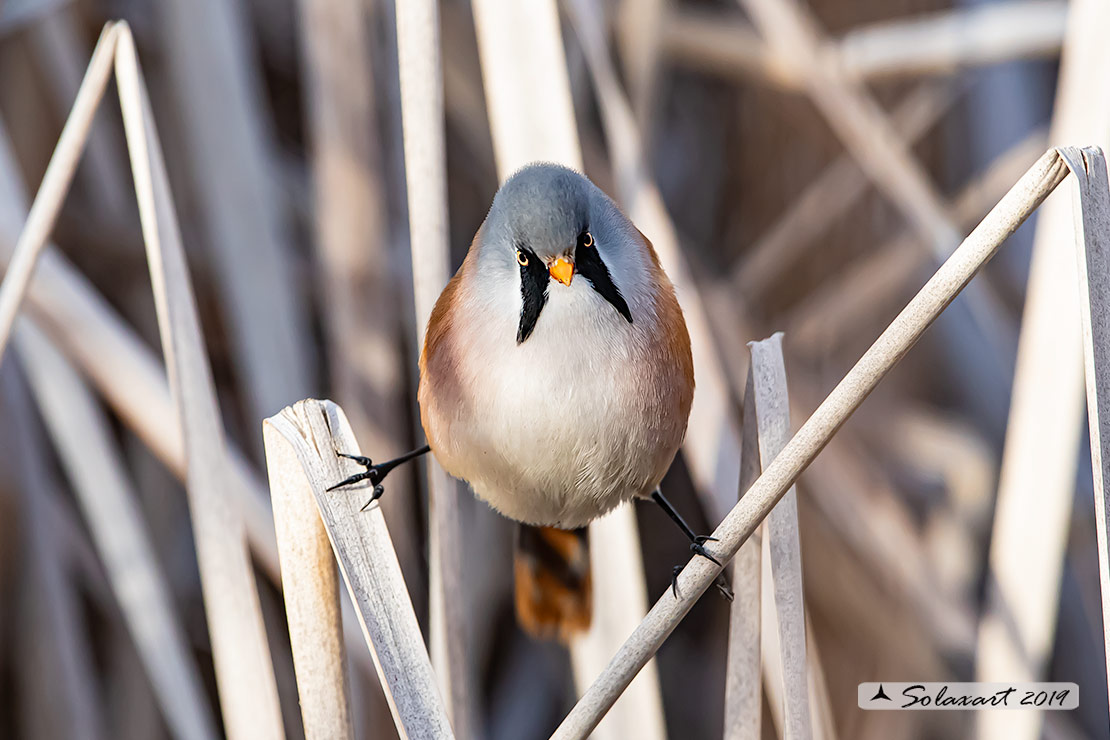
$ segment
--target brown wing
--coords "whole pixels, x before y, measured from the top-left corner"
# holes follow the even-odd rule
[[[457,343],[457,309],[461,291],[472,272],[476,253],[473,242],[462,265],[446,286],[437,301],[430,316],[419,361],[420,378],[418,396],[422,426],[426,437],[434,452],[437,448],[436,419],[441,418],[439,414],[431,413],[433,406],[448,408],[460,402],[458,368],[460,347]],[[476,242],[481,233],[480,229],[475,238]]]
[[[694,368],[689,334],[680,305],[676,297],[673,285],[663,269],[651,241],[637,229],[647,250],[653,268],[654,280],[659,287],[657,296],[656,307],[662,338],[661,348],[664,354],[663,361],[677,369],[678,373],[674,380],[672,391],[680,396],[679,401],[684,422],[689,413],[694,391]]]

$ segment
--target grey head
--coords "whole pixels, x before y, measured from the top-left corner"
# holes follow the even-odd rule
[[[528,340],[547,301],[553,280],[569,288],[575,275],[579,275],[630,324],[634,319],[614,274],[620,275],[633,254],[639,233],[607,195],[580,173],[557,164],[537,163],[524,167],[507,180],[496,194],[483,228],[477,269],[488,274],[507,276],[518,272],[522,302],[517,337],[518,344]]]

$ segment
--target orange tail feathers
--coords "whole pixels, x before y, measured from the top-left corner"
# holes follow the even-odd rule
[[[591,579],[587,529],[568,530],[546,527],[536,527],[520,524],[517,529],[514,551],[515,603],[518,622],[527,633],[541,639],[558,639],[565,643],[573,636],[588,629],[591,621]]]

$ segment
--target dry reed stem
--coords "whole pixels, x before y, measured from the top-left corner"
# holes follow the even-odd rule
[[[987,531],[997,477],[997,462],[988,441],[969,425],[950,417],[944,412],[910,406],[893,412],[891,422],[885,426],[884,443],[897,463],[930,479],[940,479],[944,493],[943,500],[928,513],[920,537],[935,567],[942,596],[963,603],[977,603],[981,556],[979,544]]]
[[[765,527],[761,525],[739,549],[734,559],[732,585],[734,596],[730,609],[726,674],[724,740],[744,740],[761,737],[762,702],[761,683],[761,604],[762,582],[762,540]],[[750,364],[745,388],[742,433],[741,467],[738,493],[741,498],[760,475],[761,470],[753,375]]]
[[[896,594],[907,606],[909,620],[923,635],[914,651],[938,662],[954,656],[966,657],[973,651],[974,614],[970,604],[936,599],[938,581],[911,512],[893,487],[876,468],[877,461],[868,458],[859,440],[846,433],[830,443],[831,450],[814,462],[807,477],[809,499],[858,556],[862,557],[868,568],[887,594]],[[805,417],[813,401],[804,405],[793,401],[793,413],[798,417]],[[796,396],[803,386],[796,382]],[[806,399],[816,398],[811,389]]]
[[[251,36],[243,30],[243,10],[224,0],[171,0],[159,4],[160,36],[169,74],[170,94],[176,98],[193,197],[196,201],[230,338],[229,345],[247,417],[257,421],[277,411],[291,399],[307,396],[315,386],[309,363],[311,345],[305,320],[308,313],[291,262],[293,255],[270,134],[261,105],[261,81],[253,78]],[[261,439],[252,435],[248,449],[257,458],[261,452]]]
[[[210,377],[199,331],[159,151],[156,145],[147,153],[148,136],[156,143],[144,97],[130,36],[125,24],[107,25],[75,105],[76,114],[68,120],[32,209],[32,215],[11,262],[28,260],[41,250],[68,186],[104,86],[102,68],[116,45],[116,72],[149,257],[165,351],[183,411],[184,430],[177,430],[188,443],[189,486],[201,569],[220,685],[225,698],[225,723],[230,734],[241,738],[261,729],[282,735],[276,693],[250,565],[242,540],[242,521],[230,511],[222,491],[228,470]],[[6,274],[3,291],[16,287],[22,292],[26,278]],[[177,417],[172,410],[161,423]],[[236,671],[252,679],[233,677]],[[104,345],[93,350],[104,353]]]
[[[55,249],[43,249],[26,296],[29,311],[75,363],[79,364],[123,421],[174,474],[184,480],[186,467],[184,446],[165,372],[154,353],[63,255]],[[259,563],[275,583],[279,582],[277,553],[272,520],[261,483],[242,455],[231,449],[231,473],[235,502],[246,525],[248,536]],[[12,244],[17,241],[26,215],[25,199],[8,138],[0,126],[0,238],[0,263],[9,260]]]
[[[557,9],[554,0],[531,4],[528,9],[513,0],[478,0],[472,3],[499,177],[503,180],[524,165],[537,160],[553,161],[581,170],[583,166]],[[604,661],[631,633],[648,609],[639,533],[633,508],[625,505],[589,525],[593,553],[604,551],[606,556],[591,559],[592,605],[593,616],[590,629],[570,643],[571,660],[576,686],[581,693],[604,667]],[[597,740],[633,737],[650,740],[667,736],[656,666],[651,662],[594,732]]]
[[[890,77],[929,74],[953,74],[964,68],[1001,63],[1012,60],[1054,56],[1059,52],[1064,36],[1068,4],[1060,0],[1008,0],[987,5],[969,6],[857,27],[842,37],[837,44],[840,62],[849,76],[858,79],[881,79]]]
[[[176,476],[184,480],[186,473],[185,454],[177,414],[164,371],[154,354],[73,266],[56,249],[43,252],[27,297],[29,310],[67,354],[84,370],[121,419]],[[231,449],[230,479],[233,502],[245,523],[247,535],[259,564],[275,584],[280,584],[277,550],[271,514],[264,498],[264,487],[242,455]],[[9,152],[8,140],[0,130],[0,190],[10,194],[0,199],[0,244],[10,246],[19,230],[22,195]],[[355,628],[347,630],[348,641],[355,645],[362,641]],[[354,658],[369,664],[360,651]]]
[[[10,261],[14,244],[18,241],[19,233],[26,220],[27,212],[26,198],[15,153],[3,120],[0,118],[0,265],[6,269]],[[33,294],[35,281],[31,281],[29,288]],[[0,281],[0,294],[6,289]]]
[[[755,82],[793,90],[801,90],[804,81],[794,67],[771,50],[747,20],[737,13],[696,11],[672,9],[664,23],[662,44],[669,60],[676,64],[707,74],[718,74],[742,83]]]
[[[867,175],[894,204],[920,236],[919,246],[939,265],[959,242],[959,230],[945,209],[945,203],[921,166],[895,131],[881,108],[864,85],[850,79],[843,71],[834,48],[828,47],[811,12],[797,0],[736,0],[747,10],[766,41],[782,55],[790,55],[806,80],[806,92],[836,134]],[[971,285],[954,312],[945,317],[940,328],[948,358],[962,358],[977,350],[988,362],[965,362],[966,372],[978,381],[978,386],[994,391],[970,396],[984,410],[988,418],[1001,418],[1004,402],[997,383],[991,384],[985,376],[1007,373],[1012,352],[1012,330],[1003,305],[989,282]]]
[[[164,369],[150,349],[67,259],[55,250],[47,250],[42,254],[27,296],[28,309],[74,362],[80,366],[121,419],[174,474],[184,480],[186,468],[185,452],[175,408]],[[231,448],[230,479],[232,483],[233,502],[244,520],[249,541],[261,567],[276,584],[279,580],[278,560],[271,513],[264,497],[265,488],[241,453]],[[11,168],[1,168],[3,179],[10,180]],[[5,232],[0,238],[9,247],[11,242]],[[0,220],[6,217],[3,213],[12,209],[0,207]]]
[[[2,359],[18,310],[31,279],[37,259],[55,223],[66,193],[71,183],[95,115],[111,74],[119,30],[116,25],[107,24],[94,50],[88,69],[54,152],[0,285],[0,359]]]
[[[106,572],[88,535],[87,528],[79,519],[76,511],[56,488],[52,488],[46,500],[50,535],[60,543],[62,557],[66,566],[87,590],[88,597],[98,608],[109,609],[118,608],[114,602]]]
[[[35,56],[47,79],[51,99],[60,120],[67,115],[81,85],[83,69],[91,56],[84,35],[78,25],[73,8],[68,8],[45,16],[30,29],[29,40],[36,52]],[[84,154],[84,169],[76,174],[84,180],[84,192],[94,209],[111,218],[120,218],[128,204],[128,177],[123,165],[125,158],[105,123],[93,124]]]
[[[938,260],[944,259],[959,240],[957,230],[945,213],[941,198],[877,104],[864,88],[847,77],[839,65],[839,59],[835,52],[828,52],[812,15],[795,0],[736,0],[751,16],[755,25],[770,46],[783,56],[791,58],[804,78],[807,92],[846,147],[867,174],[891,199],[923,237]]]
[[[763,557],[760,608],[762,627],[762,674],[767,696],[768,708],[778,737],[803,737],[818,740],[834,740],[837,736],[833,725],[823,670],[818,657],[808,610],[804,609],[802,631],[805,637],[806,658],[804,666],[788,669],[784,650],[783,629],[775,594],[778,587],[773,578],[772,546],[767,535],[768,525],[766,521],[761,524]],[[804,717],[797,715],[798,707],[795,699],[792,717],[787,683],[792,681],[798,684],[793,690],[795,694],[799,692],[803,681],[809,699],[808,712]],[[802,733],[797,728],[804,723],[808,732]]]
[[[1057,54],[1063,40],[1067,3],[1051,0],[1011,0],[980,7],[960,8],[861,26],[828,43],[830,52],[838,56],[844,75],[855,82],[922,75],[951,74],[970,67]],[[792,56],[781,56],[761,40],[748,23],[735,14],[673,9],[663,23],[663,48],[675,62],[708,73],[800,91],[806,88],[806,77],[792,61]]]
[[[988,590],[978,633],[975,680],[1040,681],[1051,655],[1058,611],[1058,596],[1074,496],[1075,478],[1082,427],[1083,370],[1080,325],[1074,320],[1079,309],[1075,257],[1060,245],[1073,217],[1066,197],[1049,199],[1037,221],[1018,350],[990,544]],[[1110,85],[1110,45],[1106,44],[1105,29],[1110,26],[1110,6],[1098,0],[1077,0],[1072,3],[1049,139],[1052,146],[1085,140],[1110,148],[1110,96],[1101,93]],[[976,731],[981,740],[1032,740],[1040,735],[1040,713],[979,712],[975,717]]]
[[[838,740],[831,700],[825,672],[815,638],[811,619],[807,609],[805,621],[807,640],[807,676],[809,693],[813,700],[811,706],[811,716],[815,728],[814,737],[820,740]]]
[[[351,423],[364,447],[382,459],[392,459],[404,453],[410,426],[408,401],[404,396],[408,368],[401,348],[403,292],[390,268],[395,264],[385,209],[386,189],[383,182],[369,24],[364,0],[303,0],[299,3],[309,129],[314,200],[315,251],[320,267],[321,313],[333,389],[339,402],[349,410]],[[398,475],[390,478],[391,496],[382,503],[406,575],[413,588],[423,592],[422,555],[418,550],[418,529],[410,502],[416,494],[410,476]]]
[[[647,610],[647,598],[641,542],[634,509],[630,504],[619,508],[590,524],[592,600],[592,618],[589,630],[575,639],[570,646],[572,669],[578,695],[582,695],[599,672],[604,669],[606,658],[632,633]],[[632,683],[628,691],[595,729],[594,740],[620,740],[629,736],[645,740],[666,739],[666,727],[657,665],[652,660]]]
[[[1110,691],[1110,541],[1108,537],[1108,515],[1110,504],[1107,488],[1110,483],[1110,376],[1110,284],[1110,186],[1105,158],[1100,150],[1066,148],[1061,151],[1077,181],[1079,196],[1076,200],[1076,246],[1083,336],[1084,366],[1092,466],[1105,662]]]
[[[846,328],[875,321],[875,312],[885,312],[888,304],[923,264],[924,259],[912,246],[912,234],[907,233],[874,251],[874,255],[856,267],[848,267],[848,275],[815,294],[798,308],[787,322],[787,327],[794,327],[797,347],[830,346],[845,342]],[[872,547],[862,547],[860,552],[871,553],[871,560],[892,586],[905,589],[939,644],[956,653],[964,653],[973,647],[973,626],[964,624],[970,615],[964,607],[949,614],[936,613],[936,607],[947,602],[935,599],[935,590],[926,583],[905,588],[907,584],[917,584],[924,569],[915,565],[919,560],[907,556],[911,550],[895,541],[877,551]],[[953,216],[960,223],[974,222],[997,201],[1043,149],[1039,144],[1042,135],[1034,133],[1004,153],[962,190],[953,207]],[[899,529],[879,516],[881,509],[872,501],[865,509],[846,513],[842,521],[862,523],[884,521],[875,529],[884,534],[892,534]],[[831,482],[830,472],[813,470],[812,485]],[[860,491],[859,484],[832,485],[832,490]],[[817,504],[830,511],[830,497],[815,496]],[[910,566],[900,574],[891,571],[890,565],[896,563]],[[842,505],[851,499],[838,496]],[[814,465],[823,466],[824,457]],[[938,575],[945,576],[938,566]],[[866,520],[859,519],[866,512]]]
[[[798,531],[796,489],[793,484],[767,516],[766,538],[774,599],[774,610],[777,618],[780,655],[778,662],[782,666],[783,735],[790,740],[806,740],[812,737],[807,679],[805,615],[801,566],[800,536]],[[790,437],[790,415],[785,366],[782,354],[782,335],[780,331],[764,341],[749,343],[752,358],[753,396],[744,400],[754,406],[757,420],[759,454],[762,468],[766,469]]]
[[[900,594],[912,607],[908,616],[917,621],[912,629],[923,629],[929,638],[914,642],[916,658],[937,662],[937,650],[962,656],[971,652],[974,634],[972,615],[966,605],[955,605],[935,598],[936,585],[931,577],[928,560],[916,534],[911,514],[849,433],[830,440],[830,451],[814,461],[808,480],[812,501],[838,535],[837,544],[842,542],[861,556],[868,570],[890,592]],[[719,346],[726,357],[734,393],[743,386],[749,364],[748,352],[737,352],[748,338],[758,333],[746,320],[745,314],[729,293],[711,287],[706,293],[716,316],[729,316],[715,327],[723,338]],[[820,397],[814,388],[795,381],[795,397],[805,397],[807,406],[792,398],[795,416],[804,417]],[[873,615],[865,613],[852,621],[871,620]],[[880,623],[871,626],[878,629],[887,626]]]
[[[232,509],[228,494],[229,462],[214,389],[160,147],[131,35],[122,22],[115,61],[121,108],[130,157],[170,385],[178,405],[187,461],[187,486],[202,587],[226,732],[232,738],[264,737],[279,738],[284,735],[273,670],[241,517]]]
[[[770,545],[768,537],[768,524],[765,519],[758,527],[762,533],[761,544],[761,582],[760,601],[761,641],[761,672],[769,711],[776,738],[785,738],[785,672],[782,657],[781,635],[776,611],[773,576],[770,561]]]
[[[306,0],[299,3],[306,107],[310,137],[316,256],[319,266],[319,292],[332,389],[347,409],[358,439],[380,459],[393,459],[405,452],[410,427],[407,400],[402,396],[408,371],[402,349],[402,291],[391,269],[394,264],[386,215],[376,116],[374,80],[366,4],[360,0]],[[418,493],[412,476],[400,474],[390,478],[390,495],[381,503],[412,593],[424,593],[425,584],[417,518],[411,501]],[[392,723],[369,656],[361,647],[362,640],[349,599],[343,595],[343,628],[355,662],[365,673],[357,717],[382,730]]]
[[[1067,175],[1067,169],[1055,149],[1044,154],[944,263],[808,419],[713,533],[718,539],[714,551],[722,560],[729,561],[755,528],[852,413],[1006,239]],[[720,570],[706,558],[694,558],[678,576],[678,598],[668,590],[552,736],[560,739],[585,737],[643,664],[652,656]]]
[[[163,464],[182,480],[186,478],[186,457],[177,412],[163,366],[149,347],[63,255],[55,249],[42,250],[27,295],[28,310],[72,361],[79,365],[115,412]],[[268,504],[265,485],[243,455],[229,444],[232,501],[245,525],[247,537],[259,565],[275,585],[280,586],[279,564],[272,515]],[[11,244],[17,241],[26,211],[22,189],[8,139],[0,125],[0,239],[0,264],[9,258]],[[359,644],[362,640],[355,625],[344,626],[348,644]],[[370,665],[369,656],[357,650],[352,660],[368,669]]]
[[[875,249],[866,256],[848,265],[807,297],[790,314],[784,323],[794,338],[793,346],[815,356],[830,347],[841,346],[851,329],[867,325],[905,290],[909,281],[927,261],[914,246],[915,236],[907,230]],[[1046,148],[1046,138],[1044,130],[1036,130],[1001,154],[985,169],[959,191],[950,208],[954,221],[962,225],[971,225],[980,219]]]
[[[62,737],[77,740],[98,740],[105,737],[101,703],[95,693],[98,684],[86,632],[82,627],[80,600],[62,557],[68,543],[52,528],[50,500],[57,498],[50,465],[43,453],[46,447],[40,438],[25,385],[20,382],[12,362],[0,371],[0,403],[12,440],[20,502],[19,525],[26,549],[20,580],[23,587],[22,608],[18,616],[14,663],[25,668],[16,672],[21,719],[31,737]]]
[[[363,445],[381,459],[393,459],[406,451],[411,423],[403,390],[408,369],[402,349],[403,288],[390,269],[396,265],[384,207],[385,199],[375,102],[376,96],[367,8],[361,0],[300,1],[300,41],[304,52],[304,99],[308,120],[314,203],[315,252],[319,266],[319,294],[331,385],[337,398],[350,412],[350,421]],[[400,474],[390,479],[390,495],[382,504],[408,582],[414,593],[424,594],[423,558],[413,497],[418,495],[414,477]],[[392,724],[368,653],[356,648],[350,658],[366,673],[357,717],[377,728]],[[343,595],[343,627],[349,647],[362,643],[350,601]]]
[[[649,132],[654,103],[654,95],[662,51],[664,28],[670,14],[666,0],[622,0],[619,4],[615,21],[616,38],[638,127],[642,131]]]
[[[263,423],[264,444],[282,573],[282,584],[302,718],[307,740],[348,739],[354,736],[350,707],[350,692],[346,678],[346,661],[343,649],[338,577],[335,559],[312,492],[312,483],[292,446],[272,423]]]
[[[443,67],[444,81],[444,99],[448,123],[456,128],[474,162],[495,163],[490,127],[487,115],[485,93],[481,77],[480,62],[476,36],[472,27],[472,6],[448,4],[442,5],[441,10],[444,15],[441,27],[443,31],[442,41],[444,58],[452,61]]]
[[[199,740],[216,737],[215,724],[168,585],[160,569],[137,499],[105,416],[88,388],[62,355],[28,319],[17,328],[16,339],[29,382],[60,459],[71,482],[114,593],[166,721],[174,736],[182,740]]]
[[[351,597],[356,605],[358,619],[402,738],[454,738],[438,689],[437,683],[382,512],[377,505],[361,510],[368,489],[327,492],[326,487],[358,469],[353,463],[342,463],[336,452],[359,454],[358,444],[341,409],[329,401],[308,400],[300,402],[265,421],[266,434],[275,458],[282,458],[277,473],[294,477],[299,486],[309,486]],[[294,474],[293,462],[302,467],[299,481]]]
[[[425,330],[433,308],[450,275],[447,222],[446,163],[438,9],[435,0],[407,0],[395,6],[404,152],[415,309],[416,347],[423,347]],[[458,488],[430,454],[425,464],[429,494],[429,541],[430,641],[432,658],[455,730],[462,739],[470,737],[469,723],[474,715],[468,689],[465,650],[464,606],[460,578],[458,515]]]
[[[724,515],[735,498],[735,489],[739,474],[740,431],[733,413],[727,377],[717,352],[707,312],[680,247],[677,235],[661,197],[644,164],[640,136],[628,101],[618,82],[602,32],[603,24],[595,15],[597,8],[586,0],[568,0],[565,6],[582,47],[594,86],[612,162],[619,201],[633,221],[652,242],[663,266],[674,285],[690,335],[694,362],[696,387],[683,453],[709,519],[716,520]]]
[[[472,4],[492,139],[498,171],[502,180],[523,165],[535,161],[554,161],[578,170],[583,167],[566,66],[559,63],[565,60],[555,0],[521,3],[510,0],[475,0]]]
[[[851,154],[844,153],[838,157],[805,187],[780,217],[757,238],[731,273],[731,281],[746,302],[757,303],[780,283],[783,274],[842,216],[868,191],[869,180]],[[898,104],[891,116],[891,122],[898,134],[910,144],[917,142],[943,115],[958,98],[956,86],[930,83],[919,87]]]

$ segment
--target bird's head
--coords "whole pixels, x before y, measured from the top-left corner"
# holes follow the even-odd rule
[[[518,290],[521,297],[517,344],[529,339],[553,291],[569,291],[567,300],[575,291],[590,290],[605,300],[613,316],[632,324],[634,317],[628,301],[635,304],[648,279],[647,249],[642,236],[615,204],[583,175],[562,166],[543,163],[526,166],[506,181],[496,195],[480,235],[478,262],[479,279],[486,281],[490,290]]]

